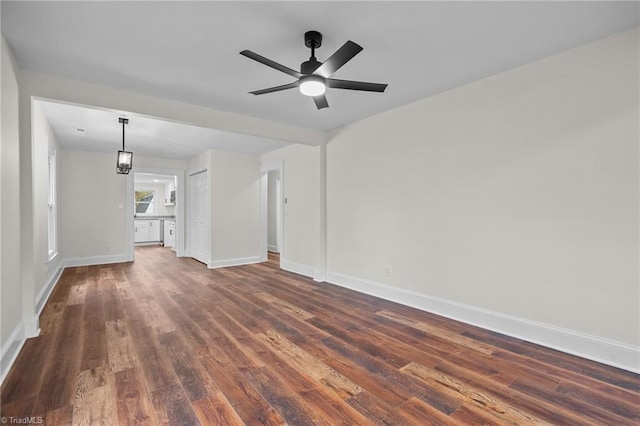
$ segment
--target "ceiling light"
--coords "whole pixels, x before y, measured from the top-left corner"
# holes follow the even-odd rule
[[[301,78],[299,88],[300,92],[304,95],[313,97],[323,95],[326,90],[326,86],[323,78],[315,75],[309,75]]]
[[[124,118],[119,118],[119,123],[122,123],[122,150],[118,150],[117,162],[116,169],[118,174],[128,174],[132,167],[132,161],[133,153],[131,152],[125,151],[125,125],[128,124],[128,119]]]

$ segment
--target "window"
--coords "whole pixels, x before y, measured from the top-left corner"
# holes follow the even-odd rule
[[[135,210],[136,214],[154,214],[153,208],[154,192],[152,189],[147,191],[135,191]]]
[[[57,255],[57,239],[56,224],[57,209],[56,190],[56,155],[55,148],[51,145],[49,146],[48,163],[48,190],[47,213],[48,237],[48,260],[52,260]]]

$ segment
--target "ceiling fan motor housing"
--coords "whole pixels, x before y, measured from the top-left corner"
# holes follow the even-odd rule
[[[302,63],[300,67],[300,71],[301,73],[306,75],[311,74],[321,65],[321,62],[317,61],[314,56],[311,59]]]
[[[307,31],[305,34],[305,45],[306,47],[315,49],[320,47],[322,43],[322,35],[320,32],[316,31]]]

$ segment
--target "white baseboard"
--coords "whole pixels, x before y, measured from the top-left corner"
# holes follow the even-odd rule
[[[208,262],[207,266],[209,269],[213,269],[232,266],[248,265],[249,264],[260,263],[260,256],[254,256],[252,257],[229,259],[213,261]]]
[[[279,253],[279,251],[276,245],[268,245],[268,251],[270,252]]]
[[[0,350],[0,384],[3,383],[11,367],[15,361],[26,340],[24,333],[24,325],[22,320],[15,328],[5,343]]]
[[[63,262],[61,262],[57,270],[50,278],[41,289],[36,297],[36,314],[40,315],[61,275],[64,269]]]
[[[96,256],[76,258],[64,259],[64,266],[68,267],[87,266],[98,265],[129,262],[127,254],[116,254],[114,255]]]
[[[281,259],[280,267],[284,270],[305,276],[312,278],[314,278],[315,274],[315,268],[316,267],[302,264],[300,264]]]
[[[640,348],[624,343],[572,330],[456,302],[386,285],[333,272],[327,272],[327,281],[340,286],[433,313],[557,350],[633,372],[640,373]]]

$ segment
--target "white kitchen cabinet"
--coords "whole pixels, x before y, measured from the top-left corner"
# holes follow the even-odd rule
[[[157,242],[161,241],[161,235],[160,230],[161,232],[161,221],[159,220],[149,220],[149,241],[152,242]]]
[[[175,182],[171,182],[166,184],[165,185],[165,195],[164,202],[166,206],[174,206],[176,202],[175,198],[175,194],[176,186]]]
[[[134,240],[135,243],[144,242],[149,242],[149,220],[134,220],[135,227]]]
[[[135,220],[134,223],[135,228],[134,239],[134,243],[157,242],[163,241],[161,239],[161,221],[158,219],[154,219],[152,220]]]
[[[171,220],[164,220],[164,247],[175,247],[175,221]]]

